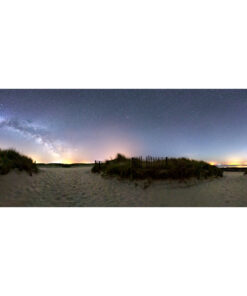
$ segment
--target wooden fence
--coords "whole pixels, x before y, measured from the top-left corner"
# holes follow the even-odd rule
[[[160,168],[158,169],[166,168],[168,164],[169,160],[168,157],[154,157],[148,156],[145,158],[141,157],[133,157],[128,160],[129,162],[130,167],[134,169],[141,168]],[[103,162],[95,160],[95,166],[100,170],[101,170]]]
[[[145,158],[139,157],[135,157],[131,159],[131,166],[134,168],[159,168],[166,167],[168,164],[168,157],[154,157],[148,156]]]

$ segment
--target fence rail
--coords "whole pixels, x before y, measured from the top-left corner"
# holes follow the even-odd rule
[[[135,157],[131,159],[131,166],[137,168],[137,167],[144,168],[151,168],[155,167],[159,168],[166,167],[168,164],[168,157],[154,157],[148,156],[145,158],[139,157]]]
[[[139,157],[133,157],[129,159],[130,167],[133,168],[163,168],[167,167],[169,161],[168,157],[154,157],[148,156],[144,158],[141,156]],[[95,164],[100,170],[101,168],[103,163],[104,162],[95,160]]]

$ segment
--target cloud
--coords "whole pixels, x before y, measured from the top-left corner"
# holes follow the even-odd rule
[[[51,154],[56,157],[60,157],[61,149],[62,151],[61,145],[60,145],[54,141],[47,130],[40,126],[28,120],[6,119],[2,117],[0,117],[0,128],[8,128],[13,130],[26,137],[33,138],[37,144],[44,146],[47,151]]]

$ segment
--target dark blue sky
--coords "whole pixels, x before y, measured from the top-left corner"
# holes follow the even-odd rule
[[[78,162],[100,160],[112,157],[119,152],[127,155],[182,156],[220,163],[242,163],[247,162],[247,90],[0,90],[0,148],[6,148],[13,147],[41,162]]]

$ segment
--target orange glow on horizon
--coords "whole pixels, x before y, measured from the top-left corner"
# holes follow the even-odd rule
[[[243,164],[243,160],[237,157],[235,158],[236,157],[232,158],[227,162],[227,165],[238,166],[244,165]]]
[[[96,157],[92,159],[89,158],[92,158],[88,155],[89,157],[84,159],[80,159],[76,157],[73,157],[72,153],[71,153],[63,158],[56,158],[49,161],[45,160],[34,154],[30,154],[29,157],[35,162],[39,164],[40,163],[62,163],[67,164],[80,163],[85,164],[94,163],[95,160],[99,160],[103,161],[111,159],[114,159],[118,153],[122,154],[127,157],[131,157],[133,156],[129,149],[125,149],[128,147],[120,147],[123,149],[114,149],[115,147],[112,149],[106,149],[104,150],[109,150],[104,154],[103,158],[102,156],[98,158]],[[243,166],[247,166],[247,161],[242,158],[234,157],[226,161],[219,162],[215,161],[209,161],[207,162],[211,165],[215,165],[216,166],[220,164],[224,165],[237,166],[241,167]]]
[[[229,163],[226,165],[235,166],[246,166],[246,163]]]
[[[229,158],[229,159],[226,163],[226,165],[235,166],[240,166],[238,167],[245,166],[247,165],[247,161],[243,159],[245,158],[241,157],[231,157],[233,158]]]
[[[63,159],[59,162],[65,164],[71,164],[75,162],[70,159]]]
[[[211,161],[207,162],[211,165],[217,166],[218,165],[222,165],[235,166],[240,167],[247,166],[247,161],[243,161],[239,159],[232,159],[232,160],[225,162],[221,162]]]
[[[86,164],[93,163],[92,161],[86,160],[80,160],[80,161],[69,159],[61,159],[63,160],[53,161],[53,163],[71,164],[78,163]]]

